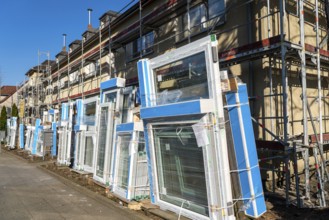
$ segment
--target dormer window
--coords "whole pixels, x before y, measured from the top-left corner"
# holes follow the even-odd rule
[[[100,29],[103,29],[105,26],[105,22],[101,20],[100,23]]]
[[[102,29],[109,25],[110,17],[109,15],[105,16],[100,22],[101,22],[100,27]]]

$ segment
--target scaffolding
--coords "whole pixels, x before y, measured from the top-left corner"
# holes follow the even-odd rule
[[[78,98],[82,98],[99,93],[99,88],[93,86],[91,82],[91,88],[86,89],[86,75],[83,71],[90,62],[99,62],[99,68],[95,73],[90,81],[100,81],[102,76],[106,69],[103,65],[102,58],[109,56],[107,77],[122,77],[127,78],[127,86],[137,84],[136,78],[130,78],[129,72],[135,62],[126,62],[122,65],[115,66],[114,57],[118,50],[126,50],[125,46],[129,40],[136,38],[142,39],[144,34],[149,30],[155,30],[162,25],[183,15],[187,12],[188,24],[183,29],[154,42],[151,46],[159,54],[163,53],[170,48],[161,49],[162,44],[178,39],[177,46],[193,41],[198,37],[205,34],[216,34],[218,38],[235,30],[242,28],[247,30],[248,43],[234,47],[221,48],[219,55],[220,69],[227,69],[233,66],[247,64],[249,73],[247,81],[252,111],[256,112],[254,106],[261,102],[264,106],[267,99],[269,104],[269,113],[254,118],[255,126],[259,126],[263,140],[258,140],[257,144],[260,154],[264,151],[270,154],[260,160],[260,163],[268,161],[272,163],[279,161],[280,167],[262,168],[273,172],[273,178],[282,180],[287,206],[293,202],[289,194],[292,182],[291,178],[295,180],[296,201],[298,206],[302,206],[302,198],[310,199],[311,172],[316,171],[318,188],[316,205],[323,207],[327,205],[324,193],[324,185],[328,180],[326,166],[327,158],[325,157],[324,146],[329,140],[325,123],[329,117],[325,103],[328,97],[325,93],[324,84],[328,77],[325,73],[329,71],[329,52],[321,48],[326,40],[322,33],[327,32],[328,22],[326,28],[321,27],[320,16],[326,14],[328,1],[285,0],[275,1],[266,0],[256,1],[227,1],[227,6],[217,17],[203,21],[199,24],[192,26],[190,19],[191,8],[205,1],[169,1],[160,5],[151,12],[143,11],[152,0],[139,1],[127,12],[129,16],[135,12],[138,18],[117,34],[113,31],[117,26],[115,17],[120,17],[119,13],[110,13],[108,23],[101,24],[97,34],[94,29],[92,39],[98,37],[97,46],[92,47],[90,41],[83,39],[79,50],[61,54],[65,59],[57,62],[57,68],[49,68],[49,72],[53,72],[51,79],[57,79],[57,100],[52,100],[52,104],[57,104]],[[254,90],[254,81],[252,73],[255,68],[252,63],[257,61],[266,62],[268,73],[266,77],[268,85],[268,94],[257,96]],[[217,26],[224,23],[226,14],[243,7],[247,8],[248,16],[247,22],[223,28]],[[289,112],[291,103],[292,83],[301,87],[301,119],[297,119]],[[292,7],[296,10],[294,16],[298,20],[299,42],[291,41],[285,28],[289,25],[287,7]],[[79,90],[76,94],[72,94],[72,86],[77,85],[70,83],[69,77],[72,69],[79,69]],[[315,35],[315,45],[309,44],[306,38],[305,25],[312,27]],[[316,77],[316,94],[310,95],[307,90],[310,77]],[[256,40],[252,39],[251,32],[256,31],[254,26],[257,22],[260,33],[264,28],[264,34]],[[316,103],[319,114],[314,116],[309,103]],[[303,173],[298,168],[297,163],[301,157],[304,165]],[[302,124],[302,132],[296,132],[294,126],[297,122]],[[265,14],[258,14],[253,17],[253,5]],[[313,24],[305,18],[306,10],[313,18]],[[292,74],[296,74],[297,82],[290,82],[289,78]],[[136,58],[142,58],[150,54],[141,51]],[[279,78],[280,88],[275,87],[275,77]],[[138,46],[146,51],[150,48],[144,48],[140,39]],[[37,87],[33,87],[33,94],[38,96]],[[302,184],[299,177],[304,174],[304,179]],[[61,78],[64,82],[66,76],[68,82],[62,85]],[[206,30],[202,32],[195,35],[196,30]],[[301,193],[300,184],[304,189],[305,193]],[[309,70],[317,74],[308,74]],[[64,90],[69,91],[66,97]],[[279,174],[280,178],[274,175]],[[292,167],[293,173],[290,173]]]
[[[284,161],[284,166],[278,170],[274,171],[274,166],[271,168],[273,173],[278,172],[284,175],[286,202],[287,206],[292,203],[289,193],[291,184],[290,179],[295,177],[296,199],[298,208],[302,206],[300,185],[299,180],[299,172],[297,162],[298,155],[301,154],[304,162],[304,185],[305,189],[304,198],[310,199],[310,172],[311,168],[309,151],[313,151],[315,173],[318,188],[316,193],[318,200],[316,204],[321,207],[326,207],[326,200],[324,190],[324,185],[328,180],[328,173],[323,148],[323,140],[325,136],[323,129],[323,121],[327,117],[322,115],[324,111],[322,103],[323,98],[321,82],[325,76],[321,73],[324,69],[328,69],[327,63],[328,59],[328,53],[320,48],[320,38],[319,13],[320,9],[319,4],[328,4],[328,0],[324,2],[316,0],[312,2],[300,0],[297,2],[300,40],[298,44],[287,41],[285,28],[287,20],[286,1],[282,0],[279,4],[279,10],[272,13],[278,13],[280,17],[279,21],[280,31],[280,35],[272,36],[270,21],[270,1],[266,1],[267,7],[267,15],[254,20],[267,19],[268,34],[268,38],[254,43],[229,50],[220,53],[221,66],[224,68],[229,66],[264,58],[268,58],[269,68],[269,76],[270,94],[260,97],[252,97],[251,100],[270,99],[270,116],[266,117],[262,117],[254,120],[263,129],[264,133],[268,133],[274,141],[270,142],[258,141],[258,147],[260,151],[266,149],[267,152],[272,151],[277,151],[282,152],[277,156],[269,156],[259,161],[261,162],[267,160],[273,161],[278,160]],[[300,81],[302,92],[301,98],[302,104],[302,119],[303,133],[296,135],[289,135],[289,123],[292,128],[295,121],[290,120],[288,109],[288,66],[293,64],[298,66],[297,70]],[[317,101],[319,116],[313,117],[310,107],[309,98],[307,92],[307,84],[309,75],[307,73],[308,68],[316,70],[317,84],[317,96],[313,97]],[[311,8],[314,15],[315,22],[312,26],[316,37],[316,46],[305,43],[305,7]],[[281,66],[281,93],[277,93],[273,92],[273,62],[278,61]],[[281,96],[281,114],[273,115],[273,102]],[[276,134],[273,123],[274,119],[284,127],[280,134]],[[271,124],[269,129],[258,120],[271,120]],[[290,163],[293,163],[294,174],[290,176]],[[273,181],[273,188],[276,184]],[[311,124],[311,129],[307,127]],[[312,129],[313,134],[309,134]],[[300,136],[302,140],[298,140]]]
[[[187,35],[187,43],[194,40],[194,32],[202,27],[207,27],[207,34],[215,34],[219,37],[236,29],[247,27],[249,40],[248,44],[219,52],[220,66],[223,69],[248,62],[249,68],[248,86],[250,90],[249,94],[254,98],[250,99],[255,102],[269,99],[270,115],[256,118],[255,123],[261,126],[265,139],[271,139],[270,143],[258,145],[260,151],[269,149],[280,154],[279,156],[270,156],[267,160],[283,160],[283,166],[273,172],[280,172],[285,186],[286,205],[292,204],[289,194],[291,183],[291,178],[295,178],[297,205],[302,207],[299,177],[300,173],[297,164],[297,158],[301,155],[304,165],[304,198],[310,199],[310,180],[311,176],[310,149],[313,153],[319,189],[318,193],[319,197],[318,205],[322,207],[326,205],[323,186],[328,179],[323,149],[323,121],[328,119],[323,114],[324,110],[321,100],[325,99],[322,93],[323,70],[328,68],[321,64],[328,64],[329,55],[327,51],[320,48],[320,44],[323,40],[320,35],[319,12],[324,13],[320,6],[324,7],[324,2],[316,0],[312,2],[300,0],[296,1],[289,1],[282,0],[275,3],[268,0],[258,1],[265,4],[266,14],[254,18],[249,16],[246,24],[240,24],[227,29],[215,28],[218,24],[222,23],[226,13],[245,6],[248,10],[248,14],[252,14],[252,4],[257,5],[255,1],[240,2],[229,5],[216,19],[203,21],[196,26],[192,26],[190,20],[184,29],[172,35],[153,43],[152,47],[157,49],[162,43]],[[112,69],[113,53],[122,48],[126,50],[124,46],[128,40],[137,37],[141,39],[147,30],[152,30],[170,20],[182,15],[187,11],[188,16],[192,7],[199,3],[195,1],[188,1],[184,3],[179,1],[170,1],[160,6],[148,14],[143,13],[143,9],[148,5],[149,1],[137,1],[134,10],[128,13],[138,13],[138,19],[120,33],[112,34],[114,24],[110,18],[106,27],[102,27],[98,30],[99,44],[96,50],[85,52],[85,42],[82,41],[80,65],[81,71],[87,63],[98,59],[100,69],[98,79],[102,74],[102,64],[101,60],[105,55],[109,56],[108,71],[109,78],[116,76],[127,78],[127,85],[137,84],[137,79],[129,78],[130,64],[125,63],[120,69]],[[302,104],[302,120],[295,120],[289,113],[289,69],[293,64],[296,68],[300,79],[299,84],[302,90],[301,100]],[[254,87],[252,75],[253,68],[252,61],[267,60],[268,68],[269,94],[261,96],[256,96],[250,87]],[[286,8],[291,2],[295,3],[299,26],[300,42],[293,42],[287,40],[286,26],[288,25]],[[318,95],[313,97],[317,100],[319,115],[313,118],[308,102],[309,98],[307,93],[308,69],[316,70]],[[305,10],[311,8],[314,18],[313,28],[316,35],[316,43],[314,47],[305,41],[305,23],[310,24],[305,18]],[[253,29],[253,23],[264,21],[266,35],[257,41],[253,41],[250,33]],[[290,130],[296,122],[303,124],[303,131],[299,134],[290,134]],[[274,85],[274,72],[280,71],[281,79],[281,88],[277,89]],[[79,95],[73,97],[82,97],[92,93],[84,92],[84,76],[80,81],[82,88]],[[174,16],[167,16],[175,10],[181,11]],[[311,144],[308,140],[312,137],[319,137]],[[279,27],[278,34],[272,29],[274,25]],[[144,53],[140,52],[137,58],[144,58]],[[293,174],[289,173],[293,162]],[[140,39],[139,47],[144,48]],[[267,128],[268,120],[270,120],[270,126]],[[108,31],[108,39],[104,37]],[[166,52],[158,50],[159,54]],[[277,16],[277,21],[272,17]],[[311,130],[314,134],[309,134]]]

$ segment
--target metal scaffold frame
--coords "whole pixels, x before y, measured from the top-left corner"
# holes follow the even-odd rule
[[[291,177],[290,172],[290,163],[293,162],[296,188],[297,205],[301,208],[300,194],[297,159],[297,154],[301,153],[304,162],[305,188],[305,197],[310,199],[310,162],[309,149],[312,149],[315,162],[315,169],[318,185],[318,205],[325,208],[326,204],[324,189],[324,183],[329,180],[326,167],[326,162],[323,153],[323,124],[322,87],[321,83],[322,77],[321,72],[322,70],[321,63],[319,27],[319,1],[315,0],[313,11],[315,15],[314,31],[316,35],[316,45],[313,53],[310,57],[315,58],[317,77],[317,86],[318,94],[317,99],[319,115],[316,118],[312,117],[312,113],[308,102],[307,89],[307,64],[306,60],[307,52],[305,40],[304,17],[304,4],[310,5],[310,1],[298,0],[298,13],[300,37],[300,45],[289,45],[285,39],[286,34],[285,29],[286,16],[285,1],[283,0],[280,3],[280,53],[282,93],[280,94],[273,94],[272,63],[275,58],[270,52],[269,56],[269,66],[270,94],[267,96],[270,97],[270,107],[273,106],[273,97],[278,96],[282,96],[282,117],[273,116],[272,107],[270,111],[270,116],[266,119],[281,119],[283,129],[281,138],[277,136],[273,133],[273,123],[272,121],[270,130],[255,120],[261,126],[263,130],[269,134],[280,143],[283,143],[286,156],[270,157],[266,159],[271,160],[275,160],[279,159],[284,161],[284,168],[282,171],[285,176],[286,204],[291,204],[289,193],[291,184],[290,181]],[[302,121],[303,125],[302,144],[295,140],[293,136],[289,135],[289,123],[290,123],[288,111],[288,96],[287,89],[288,85],[287,66],[289,62],[287,58],[287,54],[292,48],[298,52],[294,59],[299,60],[299,72],[302,92],[301,99],[303,108],[303,117]],[[315,142],[311,146],[308,126],[310,122],[315,136]],[[315,123],[318,123],[319,130],[317,131]],[[268,28],[268,36],[271,37],[270,32]],[[267,2],[267,8],[270,7],[269,2]],[[292,155],[293,159],[288,155]],[[267,17],[269,16],[269,11]]]
[[[269,116],[257,118],[253,121],[262,128],[263,134],[267,134],[282,147],[273,151],[280,151],[283,155],[267,157],[261,160],[282,160],[283,167],[272,172],[280,172],[285,182],[286,205],[292,204],[290,193],[291,179],[294,178],[296,187],[297,206],[302,207],[301,194],[298,165],[298,154],[302,157],[304,165],[304,198],[310,198],[310,180],[311,176],[310,151],[313,151],[317,181],[319,186],[318,193],[318,204],[321,208],[326,206],[324,190],[324,184],[329,178],[327,172],[323,149],[324,141],[324,130],[323,121],[327,119],[322,101],[325,97],[323,93],[323,86],[321,82],[324,78],[323,69],[328,69],[329,52],[326,57],[321,51],[321,44],[323,40],[320,36],[319,12],[323,13],[319,6],[323,1],[315,0],[311,2],[304,0],[296,0],[297,17],[299,22],[299,32],[300,42],[296,44],[287,41],[286,25],[287,21],[286,0],[277,1],[263,0],[266,8],[266,15],[260,15],[256,18],[250,16],[253,4],[257,1],[251,0],[231,6],[224,10],[220,16],[225,15],[229,10],[247,5],[249,14],[246,24],[239,24],[224,30],[215,30],[216,22],[212,27],[208,27],[208,34],[214,33],[218,36],[229,31],[243,27],[252,27],[253,22],[265,21],[267,38],[253,43],[251,35],[252,28],[248,28],[249,47],[240,47],[219,53],[219,66],[223,68],[249,61],[250,86],[253,86],[252,67],[253,60],[268,60],[269,94],[254,98],[254,94],[250,93],[253,100],[269,98]],[[98,32],[99,44],[95,53],[88,53],[88,46],[82,39],[81,46],[81,56],[77,58],[78,62],[71,61],[69,51],[66,58],[67,66],[61,67],[58,61],[57,75],[58,93],[57,102],[74,100],[79,96],[83,99],[87,96],[99,92],[92,87],[93,81],[101,82],[102,72],[102,59],[106,54],[102,51],[108,46],[109,66],[108,77],[117,76],[119,72],[124,72],[121,77],[125,77],[128,71],[127,62],[124,62],[122,69],[118,70],[112,67],[114,49],[120,44],[120,37],[112,35],[112,19],[110,18],[108,25],[108,39],[102,39],[106,32],[100,28]],[[301,121],[303,125],[302,141],[298,140],[295,133],[289,135],[289,125],[294,126],[295,119],[289,114],[289,66],[293,63],[298,69],[298,73],[300,77],[302,113]],[[307,69],[312,65],[312,70],[316,70],[317,84],[317,107],[319,114],[313,118],[308,99],[312,97],[307,94]],[[316,40],[316,46],[308,45],[305,41],[305,7],[312,8],[315,17],[313,26]],[[84,88],[85,83],[83,73],[86,62],[99,58],[99,75],[96,71],[91,81],[91,93]],[[134,13],[138,13],[138,22],[139,26],[133,34],[142,39],[145,29],[150,28],[152,21],[146,20],[147,15],[143,16],[144,1],[139,1]],[[187,0],[185,9],[187,13],[188,21],[188,26],[174,35],[153,43],[154,48],[165,41],[187,33],[186,41],[190,42],[193,38],[189,19],[191,6],[193,1]],[[72,88],[70,81],[71,66],[80,66],[80,79],[78,95],[71,96]],[[61,89],[59,85],[60,75],[67,73],[68,79],[68,97],[61,97]],[[281,91],[275,91],[273,79],[275,68],[279,69],[280,75]],[[271,16],[277,16],[279,24],[279,35],[274,35],[273,25],[274,21]],[[259,121],[271,120],[269,128]],[[274,106],[280,102],[279,112],[274,112]],[[36,84],[36,94],[39,98],[39,90]],[[289,172],[293,163],[293,175]],[[140,51],[139,58],[143,58],[144,54]],[[141,39],[138,47],[143,48]],[[276,3],[277,9],[270,7]],[[316,139],[310,143],[311,136]],[[308,134],[313,129],[313,135]],[[89,12],[89,26],[90,22],[90,10]],[[314,63],[309,63],[310,58]],[[325,61],[327,66],[322,66]],[[260,146],[260,149],[268,148]],[[40,74],[39,63],[38,74]],[[99,57],[94,55],[98,53]],[[39,104],[37,108],[39,113]]]
[[[326,67],[321,65],[321,60],[327,61],[327,54],[321,51],[321,46],[327,38],[320,39],[319,11],[321,11],[318,0],[314,0],[314,3],[303,0],[296,1],[297,5],[297,15],[299,22],[300,40],[299,44],[294,44],[286,40],[286,24],[287,20],[286,1],[282,0],[279,3],[279,11],[271,12],[271,5],[270,1],[266,1],[267,15],[254,19],[255,22],[266,18],[268,30],[267,31],[268,39],[239,47],[220,53],[221,67],[227,67],[244,62],[250,62],[268,57],[269,69],[268,73],[270,93],[261,97],[251,97],[251,100],[269,97],[270,101],[270,116],[258,118],[261,119],[271,120],[269,129],[255,119],[253,121],[261,127],[264,133],[268,133],[278,144],[283,146],[282,150],[285,156],[269,157],[268,160],[282,160],[285,167],[278,171],[284,175],[285,185],[286,204],[288,205],[292,203],[289,193],[291,184],[290,179],[295,176],[297,204],[300,208],[302,205],[300,198],[302,198],[299,183],[297,154],[301,154],[304,162],[304,185],[305,189],[304,198],[310,199],[310,183],[311,173],[310,155],[309,150],[312,150],[315,163],[315,169],[318,188],[318,206],[325,207],[326,203],[324,191],[324,183],[328,181],[328,172],[326,168],[326,161],[323,150],[323,143],[325,134],[323,130],[323,121],[327,117],[323,115],[324,111],[322,103],[323,98],[321,81],[324,77],[321,73]],[[303,113],[303,117],[301,121],[303,125],[303,133],[296,136],[303,136],[302,144],[295,135],[289,135],[289,124],[294,123],[288,112],[288,87],[288,68],[291,64],[291,58],[298,67],[302,92],[301,99]],[[307,71],[310,65],[317,72],[317,100],[318,116],[313,117],[308,100],[307,85]],[[273,63],[279,63],[281,74],[281,92],[273,92],[273,78],[272,67]],[[316,38],[316,46],[311,46],[305,42],[305,24],[312,25]],[[271,19],[268,18],[275,14],[279,14],[279,20],[280,34],[276,36],[272,36],[271,29]],[[304,16],[305,12],[304,5],[311,8],[314,18],[315,24],[306,23]],[[274,116],[273,107],[273,102],[281,96],[281,112]],[[275,119],[282,127],[280,134],[273,133]],[[294,174],[290,175],[290,164],[293,163]],[[248,24],[242,24],[232,29],[250,25]],[[227,30],[217,32],[218,35],[226,32]],[[312,60],[312,64],[307,63],[308,58]],[[255,1],[251,1],[245,4],[251,4]],[[313,129],[313,135],[308,134]],[[311,145],[310,138],[314,139]],[[329,4],[326,0],[323,4]],[[253,50],[252,46],[258,47]],[[267,147],[262,145],[260,148]],[[311,125],[311,129],[307,127]]]

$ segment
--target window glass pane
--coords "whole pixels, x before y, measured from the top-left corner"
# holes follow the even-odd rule
[[[150,32],[145,35],[142,36],[142,40],[141,38],[138,38],[131,42],[126,45],[126,56],[127,60],[130,60],[136,58],[140,55],[141,51],[144,55],[153,51],[154,37],[154,33],[152,32]]]
[[[120,188],[127,189],[128,187],[128,183],[129,163],[129,148],[131,137],[131,135],[129,134],[127,135],[120,135],[119,150],[119,154],[118,177],[118,185]]]
[[[91,102],[91,103],[84,104],[84,112],[83,123],[86,125],[91,125],[91,126],[95,125],[96,106],[96,100],[95,102]]]
[[[149,190],[147,186],[148,184],[149,185],[148,177],[147,158],[145,146],[144,134],[143,132],[139,132],[138,145],[137,160],[135,177],[132,178],[136,180],[135,183],[136,186],[145,186],[147,187],[139,188],[142,189],[146,189],[145,191],[143,190],[135,190],[135,196],[144,196],[148,194]]]
[[[123,102],[122,115],[122,123],[127,123],[128,121],[127,122],[128,118],[129,108],[130,106],[128,105],[132,102],[130,100],[130,96],[129,94],[125,94],[123,98]]]
[[[117,92],[110,92],[112,93],[108,93],[104,94],[104,102],[106,103],[110,102],[112,103],[116,103]]]
[[[154,34],[155,33],[151,32],[147,34],[143,37],[143,54],[146,54],[153,51],[153,47],[152,47],[154,44]]]
[[[105,153],[106,147],[107,132],[108,118],[108,107],[102,107],[101,110],[100,119],[98,145],[97,163],[96,170],[96,175],[102,178],[103,178],[104,172]]]
[[[87,136],[85,139],[85,150],[84,161],[84,165],[92,167],[93,163],[93,158],[94,146],[93,141],[91,136]]]
[[[158,105],[177,102],[207,98],[209,98],[207,75],[206,63],[205,58],[205,53],[201,52],[166,65],[153,70],[156,83],[155,87],[156,89],[156,104]]]
[[[207,13],[206,8],[204,4],[203,4],[196,6],[197,7],[190,8],[189,12],[190,22],[190,33],[186,32],[185,33],[185,37],[186,37],[190,34],[196,34],[202,31],[206,26],[205,22],[206,22],[207,19],[206,18]],[[183,19],[183,27],[186,31],[188,28],[188,14],[185,14],[184,18]]]
[[[76,135],[75,142],[76,140],[76,156],[77,162],[76,160],[77,165],[81,165],[82,163],[82,161],[80,161],[80,155],[82,146],[81,141],[81,132],[77,132]]]
[[[133,57],[133,49],[132,48],[133,42],[131,42],[127,44],[126,47],[126,58],[127,60],[131,60]]]
[[[156,166],[158,177],[158,183],[160,199],[180,207],[183,203],[183,207],[194,212],[204,215],[209,215],[208,210],[208,204],[203,156],[202,148],[197,146],[197,142],[191,126],[191,124],[182,124],[178,125],[159,125],[153,127],[154,131]]]
[[[225,4],[224,0],[208,0],[208,4],[209,12],[208,10],[209,15],[209,19],[211,19],[217,17],[221,15],[223,16],[225,11]]]
[[[286,11],[289,13],[291,13],[295,15],[298,15],[298,5],[296,0],[286,0]]]

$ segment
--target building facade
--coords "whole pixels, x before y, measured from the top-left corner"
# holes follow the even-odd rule
[[[275,141],[274,150],[291,151],[291,141],[298,140],[306,145],[312,142],[318,145],[321,153],[323,145],[329,140],[327,135],[329,127],[328,121],[329,111],[327,99],[328,91],[328,67],[329,54],[326,40],[328,25],[326,11],[328,2],[315,0],[309,1],[286,0],[274,1],[263,0],[253,1],[223,0],[193,0],[187,1],[177,0],[159,1],[143,0],[129,8],[121,14],[111,11],[106,12],[99,20],[99,27],[94,28],[89,24],[81,39],[72,42],[56,55],[56,61],[47,60],[27,72],[28,79],[26,92],[19,97],[24,98],[25,106],[25,121],[32,124],[35,117],[40,117],[43,111],[51,109],[61,109],[62,103],[99,96],[101,83],[112,78],[119,77],[126,80],[126,86],[138,84],[137,61],[143,58],[152,58],[160,55],[211,34],[215,34],[217,38],[220,70],[226,70],[230,77],[238,77],[247,84],[252,115],[255,121],[254,127],[256,140],[267,141]],[[285,168],[282,176],[289,175],[290,161],[282,156]],[[310,162],[308,158],[308,150],[302,149],[305,164]],[[260,148],[272,149],[270,143],[259,144]]]

